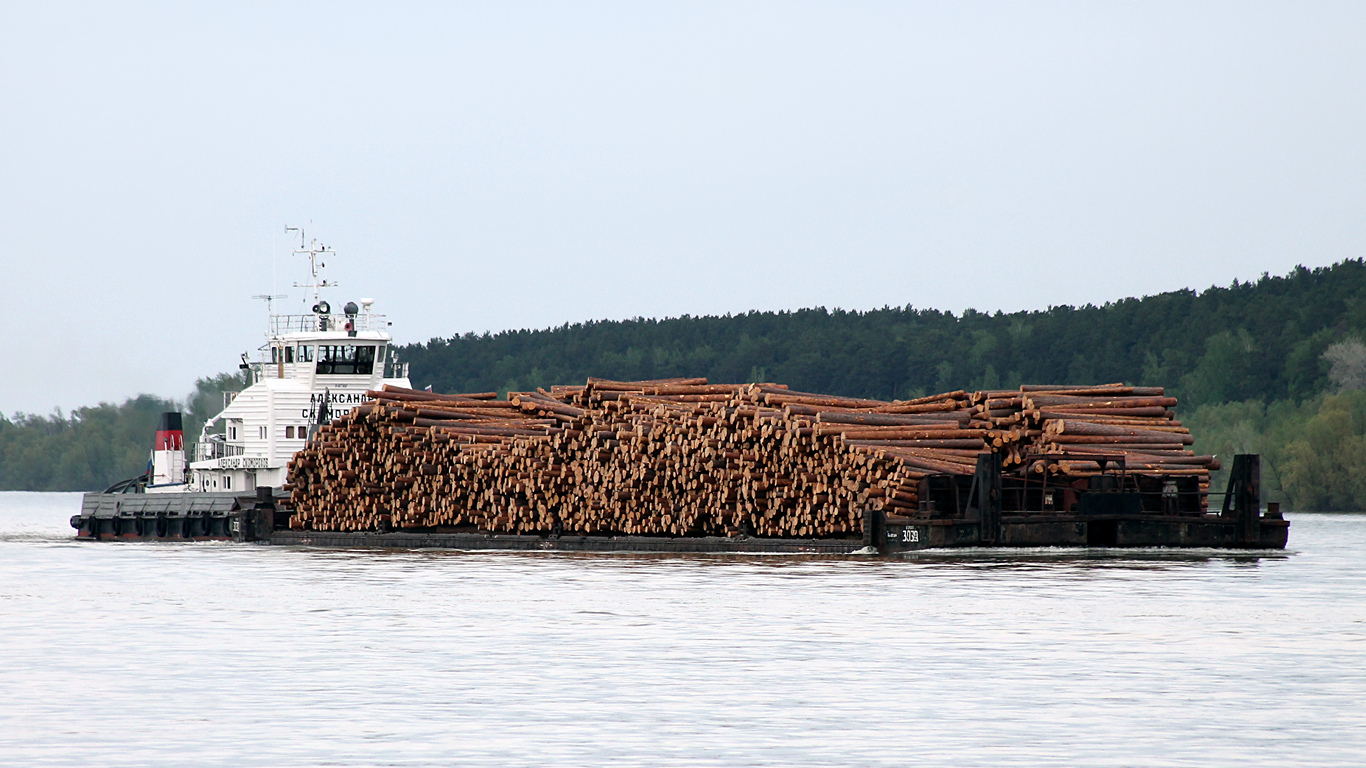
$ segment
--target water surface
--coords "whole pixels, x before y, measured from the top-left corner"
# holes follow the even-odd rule
[[[76,542],[66,520],[79,509],[79,495],[2,493],[0,502],[0,764],[32,766],[808,765],[1359,766],[1366,756],[1366,515],[1295,515],[1285,553],[1055,549],[923,553],[898,562],[871,558],[336,550],[239,545]]]

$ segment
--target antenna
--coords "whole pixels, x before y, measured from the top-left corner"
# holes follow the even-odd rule
[[[264,300],[267,304],[269,314],[273,315],[273,301],[277,299],[283,299],[287,298],[287,294],[268,294],[266,295],[255,295],[251,298],[258,300]]]
[[[292,252],[296,255],[305,255],[309,257],[312,282],[306,284],[294,283],[294,287],[312,289],[313,303],[316,307],[319,301],[319,288],[336,287],[337,283],[319,279],[320,269],[325,267],[325,263],[318,261],[320,257],[334,252],[326,246],[318,244],[316,239],[310,241],[306,239],[306,234],[302,228],[285,226],[286,232],[298,231],[300,238],[300,246]]]

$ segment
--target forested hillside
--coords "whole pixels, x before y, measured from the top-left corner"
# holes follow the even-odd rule
[[[1169,386],[1189,405],[1249,399],[1304,399],[1324,390],[1328,367],[1322,355],[1330,343],[1366,331],[1366,264],[1355,260],[1316,270],[1300,268],[1287,275],[1198,292],[1187,290],[1096,306],[1060,306],[1041,311],[987,314],[969,310],[961,315],[908,307],[856,312],[820,308],[783,312],[755,312],[731,316],[589,322],[544,330],[462,335],[401,348],[418,386],[430,385],[438,391],[516,390],[582,380],[591,375],[625,380],[700,375],[718,381],[777,380],[800,390],[889,399],[952,389],[987,389],[1037,383],[1121,381]]]
[[[1261,452],[1269,495],[1299,509],[1366,509],[1366,314],[1366,263],[1355,259],[1327,267],[1197,292],[1188,290],[1097,305],[1005,314],[888,308],[863,312],[817,309],[724,316],[591,322],[544,330],[462,335],[399,348],[402,358],[411,362],[414,384],[446,392],[530,389],[597,376],[622,379],[705,376],[715,381],[777,381],[801,390],[889,399],[947,390],[1013,387],[1021,383],[1128,383],[1164,386],[1183,399],[1177,414],[1193,428],[1199,450],[1226,456],[1235,452]],[[66,414],[0,416],[0,489],[94,490],[143,471],[158,413],[179,404],[144,395],[118,406],[103,404]],[[200,381],[187,400],[187,439],[218,408],[220,390],[241,388],[236,376],[225,374]]]

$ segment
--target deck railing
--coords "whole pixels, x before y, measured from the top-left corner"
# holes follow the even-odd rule
[[[197,442],[194,446],[193,461],[203,461],[232,456],[239,456],[244,454],[245,446],[229,444],[223,441],[211,440]]]
[[[325,331],[345,331],[349,322],[352,327],[348,330],[361,331],[374,331],[385,330],[390,326],[385,315],[362,313],[352,316],[342,314],[322,315],[314,314],[292,315],[270,315],[270,335],[275,336],[293,333],[303,333]]]

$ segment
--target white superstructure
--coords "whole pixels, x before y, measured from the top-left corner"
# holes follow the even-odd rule
[[[346,303],[339,312],[319,298],[318,289],[336,285],[319,279],[320,257],[331,252],[312,243],[295,252],[309,257],[313,281],[296,287],[311,288],[314,300],[311,313],[299,315],[271,314],[265,343],[256,362],[242,361],[250,386],[230,398],[223,411],[207,423],[191,454],[185,484],[148,486],[148,492],[178,491],[183,492],[250,491],[259,486],[279,487],[286,482],[286,464],[305,444],[324,404],[333,417],[369,400],[364,392],[389,384],[410,388],[406,363],[399,363],[390,348],[392,340],[386,316],[372,312],[373,298]]]

